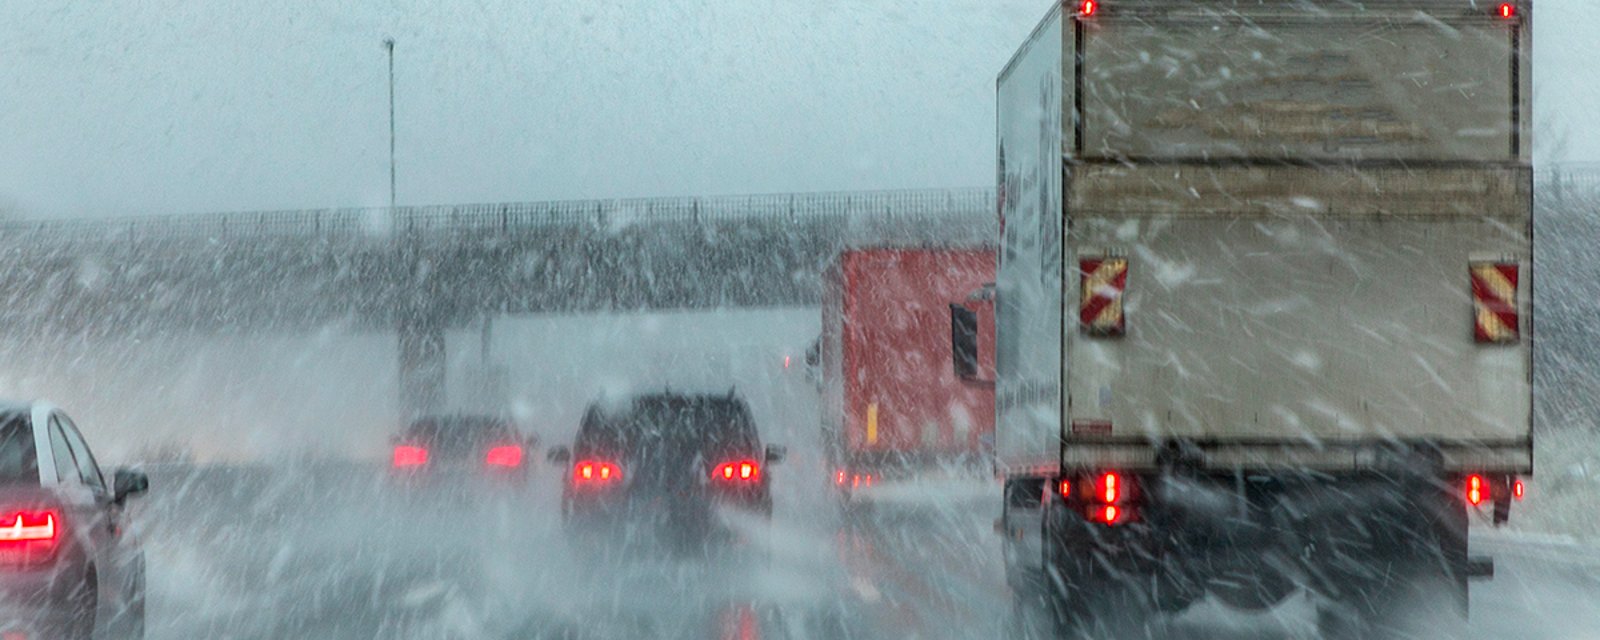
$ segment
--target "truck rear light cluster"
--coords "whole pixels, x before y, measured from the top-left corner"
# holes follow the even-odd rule
[[[1497,10],[1497,15],[1504,19],[1511,19],[1517,16],[1516,6],[1512,3],[1507,2],[1500,4]]]
[[[592,487],[597,488],[607,486],[622,481],[622,472],[619,466],[611,462],[595,460],[582,460],[575,464],[573,475],[573,485],[581,487]]]
[[[1508,521],[1512,502],[1523,500],[1526,492],[1523,480],[1514,476],[1472,473],[1464,476],[1461,480],[1462,497],[1470,508],[1480,509],[1486,506],[1492,507],[1493,522],[1498,526]]]
[[[1487,484],[1483,477],[1476,474],[1468,476],[1466,482],[1466,498],[1469,504],[1473,506],[1479,506],[1485,501],[1489,494]]]
[[[1135,487],[1131,479],[1121,473],[1108,471],[1072,479],[1065,478],[1058,481],[1057,491],[1072,509],[1080,511],[1088,521],[1109,526],[1124,524],[1132,519],[1135,513],[1132,497]]]
[[[1079,7],[1079,15],[1086,17],[1093,16],[1099,8],[1099,2],[1096,0],[1081,0]]]
[[[1122,475],[1115,472],[1106,472],[1099,475],[1092,486],[1094,495],[1087,512],[1088,517],[1092,521],[1109,526],[1121,525],[1127,518],[1130,512],[1122,506],[1129,492],[1129,488]]]

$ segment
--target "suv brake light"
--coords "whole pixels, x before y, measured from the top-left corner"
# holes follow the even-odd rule
[[[724,463],[715,468],[712,474],[712,479],[727,482],[755,482],[760,480],[760,467],[758,463],[752,460],[743,460]]]
[[[495,466],[511,468],[518,467],[522,464],[524,453],[522,447],[514,445],[506,445],[490,448],[486,455],[486,463],[491,466]]]
[[[397,468],[421,466],[426,465],[428,461],[428,451],[425,447],[410,445],[399,445],[394,448],[393,454],[392,465]]]
[[[615,482],[619,482],[622,478],[621,468],[610,462],[591,460],[583,460],[575,464],[573,474],[573,481],[575,485],[584,486],[592,486],[605,485]]]

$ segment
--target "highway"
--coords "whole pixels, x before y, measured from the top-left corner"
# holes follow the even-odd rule
[[[857,518],[844,518],[821,489],[780,474],[779,504],[766,542],[757,523],[734,522],[751,542],[712,558],[684,558],[649,550],[620,557],[568,536],[559,523],[556,472],[540,468],[524,493],[406,496],[385,483],[382,467],[291,463],[276,467],[154,468],[150,498],[136,508],[136,529],[148,547],[151,639],[399,638],[586,639],[636,638],[929,639],[997,638],[1012,635],[1011,607],[991,526],[995,501],[983,483],[959,483],[886,496]],[[1474,585],[1469,638],[1576,640],[1600,637],[1600,552],[1562,540],[1494,531],[1475,532],[1474,550],[1497,557],[1497,577]],[[1205,601],[1170,621],[1152,625],[1157,636],[1198,640],[1316,638],[1309,602],[1299,596],[1266,613],[1242,614]]]

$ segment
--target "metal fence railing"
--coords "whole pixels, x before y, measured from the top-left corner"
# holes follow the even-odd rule
[[[196,236],[330,236],[385,235],[398,232],[432,232],[513,231],[553,227],[611,227],[641,224],[767,220],[978,220],[994,217],[993,190],[971,188],[950,190],[922,190],[561,201],[521,203],[358,208],[198,214],[62,220],[24,220],[0,222],[0,234],[43,233],[83,236],[191,237]]]
[[[114,239],[132,237],[153,238],[281,236],[334,237],[382,237],[397,233],[510,232],[557,227],[615,228],[636,225],[695,222],[714,223],[759,219],[841,223],[848,228],[877,228],[922,224],[994,224],[996,200],[992,188],[967,188],[946,190],[917,190],[552,201],[545,202],[358,208],[139,216],[88,219],[0,221],[0,235],[42,235]],[[1543,197],[1600,200],[1600,164],[1577,164],[1538,169],[1535,175],[1536,191]]]

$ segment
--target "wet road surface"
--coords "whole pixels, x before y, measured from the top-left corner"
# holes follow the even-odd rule
[[[820,491],[783,491],[770,529],[729,516],[748,542],[725,554],[687,557],[644,545],[623,554],[602,551],[563,530],[558,518],[558,479],[546,469],[534,475],[529,490],[406,496],[384,482],[383,470],[345,465],[306,465],[281,468],[152,469],[152,493],[136,514],[149,559],[150,638],[274,639],[279,638],[582,639],[641,638],[724,639],[950,639],[1007,637],[1011,607],[992,523],[996,498],[982,485],[894,498],[847,517]],[[1600,550],[1501,532],[1475,533],[1474,550],[1497,558],[1497,579],[1473,585],[1471,638],[1600,639]],[[1243,614],[1207,601],[1159,626],[1164,637],[1199,640],[1315,638],[1309,602],[1297,597],[1266,613]]]

